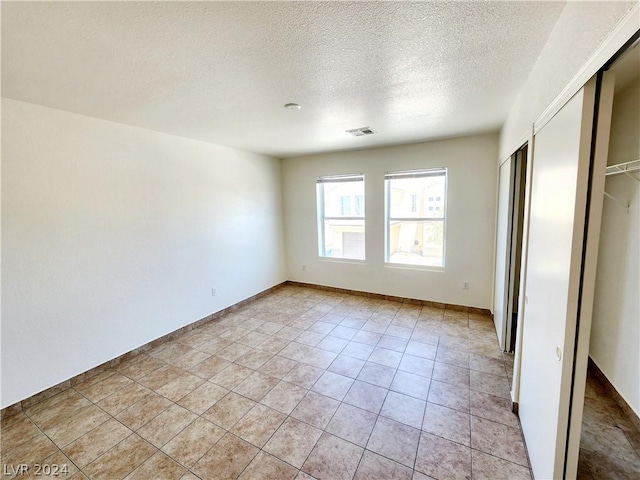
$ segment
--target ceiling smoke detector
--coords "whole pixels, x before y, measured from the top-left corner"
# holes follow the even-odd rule
[[[369,127],[362,127],[356,129],[346,130],[346,133],[350,134],[357,137],[362,136],[371,135],[375,133],[376,132]]]

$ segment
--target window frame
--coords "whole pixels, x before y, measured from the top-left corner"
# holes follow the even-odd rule
[[[386,266],[393,267],[443,271],[446,265],[446,241],[447,211],[448,171],[447,167],[438,167],[434,168],[400,171],[393,171],[385,172],[384,178],[384,261]],[[393,262],[390,259],[390,234],[392,222],[403,222],[430,222],[437,221],[442,222],[443,226],[442,255],[442,265],[438,266]],[[441,217],[428,216],[424,217],[391,217],[390,213],[391,207],[390,203],[391,199],[391,181],[394,179],[411,178],[432,177],[430,176],[444,176],[444,198],[441,211],[437,210],[433,207],[433,212],[441,213]]]
[[[334,175],[318,176],[316,180],[316,197],[317,201],[316,210],[318,234],[318,256],[324,260],[329,259],[329,260],[353,262],[364,262],[366,259],[366,251],[362,259],[358,258],[327,256],[326,252],[325,237],[325,222],[328,220],[355,220],[363,222],[364,233],[366,242],[366,223],[365,219],[366,207],[366,194],[364,190],[365,175],[362,173],[354,174]],[[339,183],[342,182],[363,182],[362,211],[362,215],[336,216],[325,216],[325,199],[324,184],[329,183]]]
[[[362,195],[355,195],[354,198],[354,211],[358,217],[360,214],[364,219],[365,209],[365,196],[364,194]],[[363,212],[362,213],[358,214],[359,211]]]

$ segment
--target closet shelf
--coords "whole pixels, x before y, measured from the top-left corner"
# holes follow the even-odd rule
[[[628,174],[634,172],[640,171],[640,159],[638,159],[633,161],[616,164],[606,167],[606,176],[621,174],[626,174],[631,178],[635,180],[640,182],[640,179],[636,177]]]
[[[640,159],[632,161],[621,163],[609,166],[606,169],[606,176],[610,176],[620,174],[624,174],[630,178],[640,183],[640,178],[634,175],[631,175],[631,172],[640,172]],[[630,212],[630,203],[622,201],[605,191],[604,195],[625,208],[626,208],[628,215]]]

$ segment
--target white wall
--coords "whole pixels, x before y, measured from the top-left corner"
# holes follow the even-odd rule
[[[640,291],[640,242],[640,184],[623,175],[607,178],[605,189],[608,193],[625,202],[630,201],[630,212],[608,198],[604,199],[604,205],[597,270],[592,329],[590,343],[590,356],[633,410],[640,416],[640,301],[637,296]],[[608,164],[613,164],[640,159],[640,79],[615,95],[613,111]]]
[[[291,280],[375,293],[485,308],[491,308],[494,250],[498,138],[496,134],[482,135],[401,146],[307,156],[283,160],[283,179],[288,276]],[[390,171],[435,167],[448,167],[448,186],[446,240],[446,266],[444,271],[432,271],[384,265],[384,173]],[[319,258],[316,213],[316,177],[352,173],[365,173],[366,261],[362,263]],[[470,282],[470,291],[461,289],[465,281]]]
[[[627,14],[632,14],[631,10],[638,1],[626,2],[605,1],[601,2],[584,2],[568,2],[558,20],[529,76],[512,107],[500,135],[499,159],[503,160],[516,151],[527,137],[534,122],[579,72],[609,34],[614,30]],[[602,66],[598,64],[584,79],[583,84]],[[602,61],[606,61],[616,50],[612,50]],[[583,85],[578,85],[574,93]],[[625,39],[616,48],[621,47]]]
[[[14,403],[205,316],[233,304],[285,280],[281,206],[280,160],[11,100],[2,99],[2,407]],[[215,285],[217,297],[210,295]]]

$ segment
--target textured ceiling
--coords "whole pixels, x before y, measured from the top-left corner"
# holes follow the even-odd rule
[[[510,105],[524,82],[565,3],[554,2],[433,2],[2,2],[2,94],[7,97],[136,126],[281,157],[310,153],[412,142],[499,129],[505,119]],[[345,130],[369,125],[377,134],[363,137],[348,136]],[[300,103],[303,110],[293,112],[282,107],[287,102]]]

